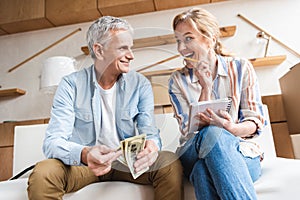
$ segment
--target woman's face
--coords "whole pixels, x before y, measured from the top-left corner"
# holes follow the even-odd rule
[[[196,67],[199,63],[206,64],[208,65],[210,63],[209,58],[210,57],[209,52],[212,49],[213,45],[213,39],[209,38],[198,30],[195,23],[191,21],[187,21],[183,22],[180,22],[176,27],[175,32],[175,36],[177,43],[177,50],[185,59],[188,68]]]

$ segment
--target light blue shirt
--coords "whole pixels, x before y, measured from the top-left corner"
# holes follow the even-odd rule
[[[81,165],[81,152],[84,146],[94,146],[100,133],[101,111],[101,102],[100,93],[98,90],[94,66],[92,66],[64,77],[58,87],[54,98],[49,125],[46,131],[46,135],[43,146],[43,151],[47,158],[56,158],[68,165]],[[161,149],[161,140],[159,135],[159,131],[155,125],[154,116],[154,101],[152,89],[150,82],[142,75],[134,71],[131,71],[125,74],[121,74],[116,84],[116,110],[115,114],[116,120],[116,128],[120,140],[143,133],[147,133],[147,140],[153,140]]]

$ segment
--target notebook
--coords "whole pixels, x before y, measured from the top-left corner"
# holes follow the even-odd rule
[[[215,113],[218,113],[219,110],[224,110],[228,112],[230,111],[231,106],[231,102],[232,102],[231,98],[223,98],[225,99],[220,99],[208,101],[195,102],[190,104],[189,117],[189,133],[193,133],[199,130],[202,127],[199,127],[198,123],[199,119],[196,118],[196,115],[201,112],[203,112],[208,108],[212,109]]]

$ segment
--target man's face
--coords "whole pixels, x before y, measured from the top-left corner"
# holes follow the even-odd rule
[[[133,45],[133,41],[132,34],[130,31],[120,30],[116,31],[111,31],[111,33],[110,37],[103,47],[103,60],[107,65],[108,69],[113,71],[111,72],[120,73],[126,73],[129,71],[129,67],[130,61],[134,59],[134,56],[131,49]]]

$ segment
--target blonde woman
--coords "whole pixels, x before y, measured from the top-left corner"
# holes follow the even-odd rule
[[[261,176],[261,168],[260,163],[262,156],[260,149],[249,139],[261,133],[261,129],[265,123],[260,93],[257,78],[252,65],[248,60],[227,55],[219,40],[220,33],[217,20],[210,12],[200,8],[195,8],[179,14],[173,19],[173,27],[177,43],[178,52],[184,57],[184,67],[180,70],[173,73],[169,81],[169,94],[182,135],[177,152],[184,168],[184,172],[194,186],[197,199],[240,199],[257,199],[253,183]],[[208,108],[205,112],[197,114],[201,126],[196,133],[188,133],[189,107],[190,103],[224,98],[231,97],[232,105],[229,113],[223,110],[215,112]]]

